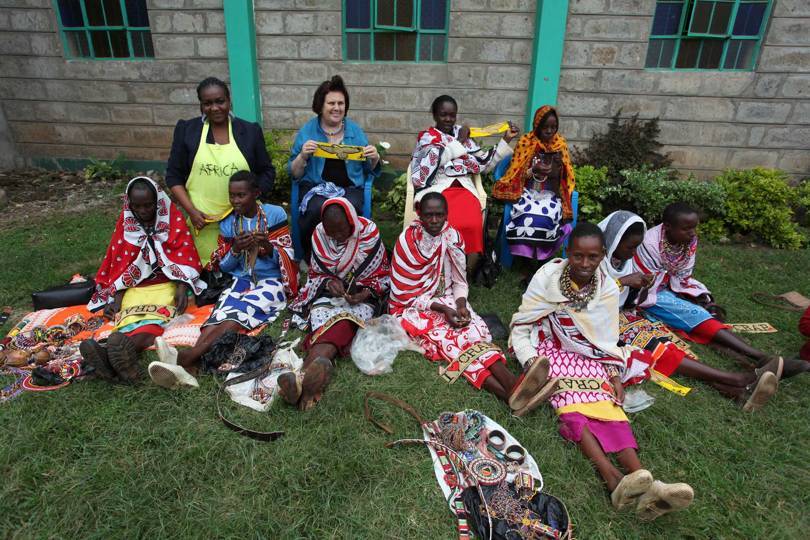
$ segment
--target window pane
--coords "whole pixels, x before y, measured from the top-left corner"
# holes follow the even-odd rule
[[[396,60],[401,61],[416,61],[416,33],[396,33]]]
[[[733,31],[733,35],[746,35],[753,36],[759,34],[763,19],[765,10],[767,5],[764,3],[751,3],[747,4],[740,4],[735,20]]]
[[[715,69],[719,67],[724,43],[722,40],[703,40],[698,68],[707,69]]]
[[[90,57],[89,46],[87,42],[87,37],[85,31],[69,31],[65,33],[68,51],[68,56],[73,57]]]
[[[437,29],[442,30],[446,28],[446,19],[447,7],[446,0],[422,0],[421,5],[421,18],[420,25],[422,29]]]
[[[683,3],[658,3],[656,7],[653,23],[652,35],[674,35],[679,33],[680,21]]]
[[[446,37],[445,33],[440,35],[434,35],[432,41],[432,61],[444,61],[445,59]]]
[[[659,62],[659,58],[661,50],[664,40],[651,39],[648,45],[647,55],[645,62],[645,67],[652,68],[660,67]]]
[[[371,11],[370,0],[346,0],[346,28],[361,28],[365,29],[370,27],[370,17]]]
[[[145,0],[127,0],[125,1],[129,27],[149,27],[149,22]]]
[[[59,0],[58,4],[61,21],[63,27],[79,27],[84,26],[79,0]]]
[[[101,0],[85,0],[85,9],[89,26],[106,26],[106,24]]]
[[[396,25],[402,27],[413,27],[414,9],[414,0],[398,0],[396,3]]]
[[[141,35],[144,48],[144,56],[150,58],[154,58],[155,56],[151,35],[151,31],[145,31],[141,32],[135,32]]]
[[[676,68],[687,69],[696,67],[700,48],[700,40],[694,40],[681,39],[680,46],[676,62]]]
[[[92,42],[95,58],[108,58],[112,57],[107,31],[91,31],[90,36]]]
[[[375,60],[382,61],[415,61],[416,57],[416,34],[408,32],[380,32],[374,34]]]
[[[126,58],[130,57],[129,47],[127,39],[127,32],[123,30],[118,30],[114,31],[109,31],[110,42],[112,47],[112,57],[119,58]]]
[[[378,0],[376,3],[377,8],[376,19],[376,25],[395,26],[394,7],[395,0]],[[375,48],[376,46],[376,40],[375,42]]]
[[[658,67],[667,68],[671,67],[672,57],[676,41],[675,39],[654,40],[656,39],[650,41],[648,49],[647,56],[645,63],[645,67],[650,67],[654,68]]]
[[[119,0],[104,0],[103,5],[107,23],[110,26],[123,26],[124,23]]]
[[[444,58],[444,54],[445,34],[423,34],[420,38],[420,61],[442,61]]]
[[[348,60],[371,60],[370,47],[370,35],[366,33],[348,33],[346,36],[346,52]]]
[[[714,2],[706,1],[697,1],[694,9],[690,28],[690,32],[703,34],[708,33],[711,16],[713,10]]]
[[[732,40],[729,43],[724,66],[725,69],[752,69],[752,64],[754,47],[756,42],[752,40]]]
[[[374,38],[375,60],[382,61],[391,61],[395,59],[395,33],[381,32],[379,33],[375,33]]]
[[[726,34],[731,13],[733,7],[732,3],[722,2],[724,3],[716,3],[713,16],[710,27],[709,33],[719,35]]]

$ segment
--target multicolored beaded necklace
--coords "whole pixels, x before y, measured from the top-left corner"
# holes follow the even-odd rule
[[[576,289],[570,277],[570,266],[566,266],[562,273],[559,283],[561,292],[570,302],[569,307],[575,311],[579,312],[587,308],[587,306],[595,296],[597,287],[597,276],[595,271],[588,284]]]
[[[256,204],[256,226],[251,231],[251,224],[252,218],[241,215],[236,216],[234,227],[236,236],[245,232],[259,232],[263,233],[267,231],[267,217],[260,204]],[[256,246],[245,253],[244,268],[245,272],[250,275],[253,282],[256,283],[254,272],[256,260],[261,251],[259,247]]]
[[[669,242],[665,233],[661,235],[661,243],[660,248],[663,266],[669,271],[677,272],[686,266],[689,260],[692,246],[695,242],[688,244],[673,244]]]

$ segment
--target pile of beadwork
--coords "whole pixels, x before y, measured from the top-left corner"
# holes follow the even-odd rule
[[[433,459],[436,478],[451,509],[458,521],[459,538],[467,539],[473,534],[482,537],[508,540],[517,539],[570,538],[570,523],[567,511],[561,501],[542,492],[543,479],[536,462],[529,452],[499,424],[479,411],[466,410],[458,413],[442,413],[437,420],[422,424],[424,439]]]

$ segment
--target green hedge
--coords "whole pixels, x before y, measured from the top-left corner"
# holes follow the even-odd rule
[[[596,222],[614,210],[625,209],[635,212],[651,225],[660,222],[664,207],[673,202],[683,201],[698,209],[702,215],[700,231],[705,238],[716,239],[732,234],[752,235],[773,247],[791,249],[798,249],[807,243],[807,238],[799,229],[795,217],[798,213],[807,220],[807,210],[810,206],[810,180],[793,187],[788,183],[786,175],[781,171],[758,168],[747,170],[728,170],[712,181],[699,181],[692,177],[682,180],[677,179],[674,171],[667,169],[638,169],[621,171],[622,182],[610,183],[606,167],[598,168],[587,165],[575,168],[577,185],[580,196],[580,219]]]

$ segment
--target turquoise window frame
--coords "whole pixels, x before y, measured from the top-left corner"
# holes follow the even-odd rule
[[[376,24],[377,18],[377,0],[370,0],[370,11],[369,28],[347,28],[347,19],[346,0],[342,0],[342,57],[344,62],[351,63],[410,64],[414,63],[425,64],[442,64],[447,62],[450,12],[451,0],[445,0],[445,24],[443,29],[421,29],[421,0],[414,0],[414,24],[412,28],[391,26],[381,26]],[[415,53],[415,60],[375,60],[375,42],[374,35],[383,33],[412,33],[416,34]],[[443,35],[445,40],[442,58],[437,60],[420,60],[421,40],[421,35]],[[369,52],[370,56],[369,60],[353,59],[347,59],[347,38],[348,34],[364,34],[369,35],[370,43]]]
[[[58,0],[52,0],[52,2],[60,32],[65,58],[73,60],[118,61],[147,61],[154,60],[154,47],[152,43],[153,56],[135,56],[133,46],[133,32],[148,32],[151,43],[151,27],[130,26],[129,23],[125,0],[119,0],[123,25],[117,26],[93,26],[89,24],[85,0],[79,0],[83,25],[74,27],[67,27],[63,25],[61,12],[59,7]],[[126,33],[129,56],[113,57],[97,57],[90,32],[95,31],[125,31]],[[68,32],[84,32],[90,56],[77,56],[71,54],[71,48],[68,41]],[[108,33],[107,40],[111,51],[113,50],[112,43]],[[148,12],[148,7],[145,2],[145,7]],[[102,2],[102,11],[104,6]],[[106,13],[104,15],[106,22]]]
[[[687,22],[687,15],[689,4],[697,4],[698,0],[658,0],[655,5],[664,4],[679,4],[683,6],[677,33],[669,35],[657,35],[652,33],[655,17],[651,22],[651,31],[648,44],[653,40],[671,40],[675,42],[669,66],[645,67],[647,71],[734,71],[739,72],[754,71],[757,66],[763,40],[767,29],[774,0],[717,0],[713,9],[712,18],[713,20],[716,3],[733,3],[732,9],[725,33],[721,34],[701,33],[694,33],[690,31],[694,17],[695,11],[693,7]],[[702,68],[698,67],[682,68],[676,67],[682,41],[700,40],[699,59],[706,42],[714,40],[723,42],[723,48],[718,67],[712,68]],[[744,4],[766,4],[759,30],[758,35],[736,35],[732,34],[739,7]],[[739,41],[749,41],[754,42],[751,65],[743,68],[726,68],[725,64],[731,43]],[[709,23],[710,30],[712,19]]]

